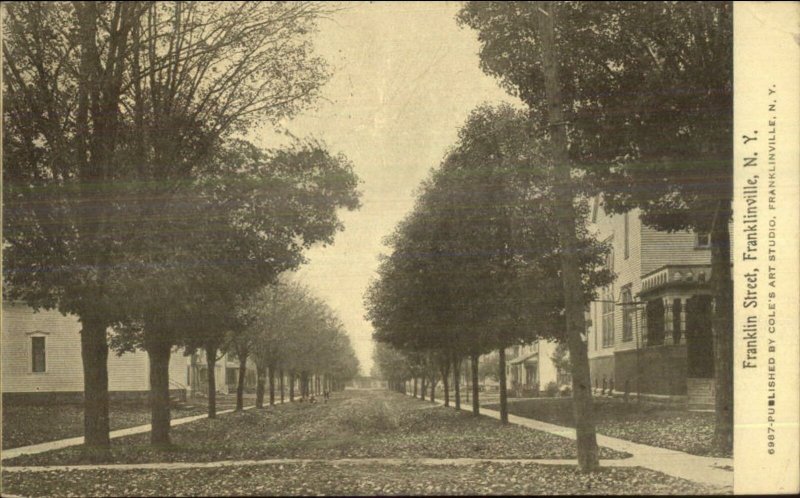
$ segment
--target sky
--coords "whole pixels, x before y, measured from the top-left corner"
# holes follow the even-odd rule
[[[282,124],[295,136],[320,138],[333,153],[342,153],[350,159],[361,181],[362,207],[357,211],[339,213],[345,228],[328,247],[314,246],[307,253],[309,262],[297,271],[294,278],[305,284],[336,311],[345,326],[358,357],[363,375],[369,374],[372,364],[372,327],[364,317],[363,296],[378,267],[380,254],[390,252],[382,241],[413,208],[415,189],[441,161],[449,147],[455,143],[458,130],[472,109],[482,103],[519,102],[501,89],[495,80],[480,71],[478,54],[479,46],[474,30],[459,27],[454,18],[460,7],[458,2],[378,3],[345,3],[345,9],[321,21],[315,43],[317,53],[329,62],[333,75],[322,91],[322,99],[314,108]]]

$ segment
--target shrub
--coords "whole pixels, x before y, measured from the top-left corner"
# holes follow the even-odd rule
[[[553,397],[557,396],[559,392],[559,388],[556,382],[552,381],[545,386],[545,395],[549,397]]]
[[[562,397],[566,397],[571,396],[572,392],[572,389],[570,385],[562,385],[559,390],[560,394]]]

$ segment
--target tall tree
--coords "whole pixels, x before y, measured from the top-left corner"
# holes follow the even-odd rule
[[[379,267],[379,277],[367,295],[368,316],[375,327],[375,338],[404,350],[432,353],[470,353],[475,359],[482,353],[538,337],[563,337],[564,292],[561,284],[560,245],[554,225],[553,198],[558,192],[551,187],[551,170],[538,151],[539,145],[529,132],[527,113],[509,106],[481,106],[473,112],[459,133],[459,142],[423,188],[416,208],[398,229],[392,239],[393,251]],[[603,250],[581,225],[575,228],[580,237],[574,249],[579,280],[581,307],[592,298],[594,286],[609,279],[607,272],[597,270]]]
[[[552,161],[556,164],[556,178],[560,192],[555,201],[556,219],[561,247],[561,265],[564,289],[567,326],[567,342],[572,362],[573,394],[579,467],[585,472],[593,471],[600,465],[594,425],[590,374],[587,349],[582,337],[586,330],[580,272],[578,265],[576,226],[576,212],[573,205],[574,194],[567,148],[567,137],[563,113],[558,62],[559,54],[556,46],[554,25],[557,13],[552,2],[543,2],[538,19],[544,80],[547,103]]]
[[[120,343],[145,349],[151,357],[151,389],[154,415],[152,436],[154,444],[167,444],[169,425],[168,394],[168,366],[170,349],[175,346],[206,348],[211,361],[235,320],[235,309],[239,300],[260,287],[275,280],[280,272],[297,267],[303,260],[303,251],[315,242],[331,242],[335,233],[342,227],[336,212],[339,207],[355,208],[358,204],[357,180],[346,157],[332,155],[315,143],[299,143],[289,148],[275,151],[262,151],[245,142],[233,141],[214,157],[207,171],[197,181],[180,186],[180,192],[192,202],[178,201],[174,196],[162,204],[161,217],[148,220],[132,238],[130,250],[139,249],[139,255],[147,263],[128,272],[120,282],[135,296],[126,301],[127,319],[138,326],[136,334],[123,334]]]
[[[86,447],[108,449],[107,328],[126,320],[126,301],[132,290],[120,286],[131,266],[141,264],[140,255],[131,253],[131,236],[138,233],[139,221],[158,219],[161,201],[177,193],[176,184],[194,178],[194,170],[225,137],[259,121],[273,121],[292,115],[312,101],[327,76],[324,63],[312,54],[310,39],[321,6],[311,3],[62,2],[36,4],[23,2],[10,5],[4,10],[4,127],[4,277],[10,285],[9,295],[36,308],[53,308],[76,315],[82,324],[81,342],[84,372]],[[149,341],[149,350],[158,358],[154,373],[162,372],[171,339]],[[147,328],[169,336],[171,332],[161,323]]]
[[[712,286],[715,296],[714,336],[717,403],[716,443],[722,450],[732,448],[732,281],[730,275],[730,233],[732,185],[732,7],[730,2],[557,2],[558,20],[553,26],[562,76],[558,82],[563,102],[564,122],[569,128],[569,156],[573,167],[581,171],[594,187],[589,193],[602,192],[607,210],[618,213],[639,207],[643,222],[660,230],[675,231],[690,229],[712,234]],[[541,50],[544,45],[539,23],[543,6],[538,3],[468,2],[459,14],[459,21],[477,30],[481,46],[481,67],[531,107],[544,110],[548,104]]]

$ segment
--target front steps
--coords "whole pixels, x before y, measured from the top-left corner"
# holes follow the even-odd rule
[[[715,387],[713,378],[687,378],[687,387],[688,409],[694,411],[713,411],[715,407]]]

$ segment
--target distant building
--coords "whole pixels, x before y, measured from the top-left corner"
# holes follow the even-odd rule
[[[234,353],[229,352],[222,355],[215,365],[215,390],[219,393],[227,394],[236,392],[238,381],[239,363]],[[206,360],[206,355],[204,351],[197,351],[188,357],[188,385],[190,394],[200,393],[204,395],[208,394],[208,366]],[[256,387],[256,367],[251,357],[247,359],[247,370],[245,376],[245,389],[250,390]]]
[[[510,395],[520,397],[539,396],[551,384],[558,388],[571,384],[571,375],[562,368],[559,368],[553,360],[558,343],[541,340],[525,345],[517,345],[506,349],[506,356],[507,384]]]
[[[18,403],[45,403],[80,402],[83,398],[83,373],[80,340],[81,325],[76,317],[63,315],[56,311],[46,311],[34,312],[29,306],[4,301],[2,305],[2,392],[3,402]],[[109,391],[112,399],[146,398],[149,391],[149,361],[146,352],[138,351],[119,355],[109,351],[108,363]],[[188,384],[187,358],[180,352],[174,351],[169,366],[170,390],[174,396],[185,397]]]
[[[711,273],[709,235],[689,232],[667,233],[643,226],[637,209],[622,215],[609,215],[604,212],[599,200],[595,199],[591,215],[591,228],[599,239],[608,242],[612,248],[605,265],[617,274],[616,281],[600,290],[598,300],[592,303],[587,311],[587,342],[592,384],[596,392],[635,395],[639,393],[651,398],[667,401],[688,401],[691,407],[712,407],[714,398],[712,333],[711,328],[712,302],[709,281]]]
[[[357,376],[346,383],[345,387],[348,389],[387,389],[388,385],[387,381],[367,376]]]

